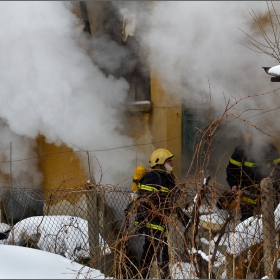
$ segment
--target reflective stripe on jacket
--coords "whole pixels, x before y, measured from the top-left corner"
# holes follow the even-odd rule
[[[160,186],[159,185],[160,189],[158,189],[155,187],[148,185],[142,185],[140,184],[138,185],[139,189],[151,192],[155,192],[160,191],[166,193],[170,192],[168,191],[170,190],[166,187]]]
[[[150,223],[146,223],[145,225],[148,229],[149,228],[157,230],[164,231],[164,227],[162,227],[162,226]],[[135,226],[138,226],[139,224],[138,220],[137,222],[136,220],[134,223]]]
[[[228,165],[226,169],[227,178],[226,179],[230,187],[236,186],[240,186],[242,188],[252,186],[260,183],[262,179],[272,175],[275,181],[280,180],[280,154],[277,148],[273,145],[269,143],[262,143],[257,150],[251,143],[247,142],[236,147],[234,151],[229,160]]]
[[[239,167],[241,167],[243,165],[247,167],[249,167],[253,168],[257,166],[256,163],[245,161],[243,163],[239,161],[233,160],[235,159],[230,158],[229,162]],[[278,158],[272,161],[273,166],[274,165],[275,165],[280,162],[280,158]],[[267,163],[266,166],[268,168],[272,167],[271,166],[271,163]]]
[[[147,228],[156,230],[164,232],[164,236],[167,236],[168,234],[166,230],[165,232],[165,227],[155,224],[150,223],[146,223],[145,226]],[[134,225],[136,228],[139,224],[139,222],[137,221],[136,222],[135,220]]]

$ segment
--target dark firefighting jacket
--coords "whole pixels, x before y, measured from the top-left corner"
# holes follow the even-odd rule
[[[163,231],[168,220],[170,213],[174,209],[178,217],[185,226],[188,224],[189,218],[182,210],[179,206],[174,206],[173,199],[173,195],[172,191],[175,186],[175,175],[165,172],[164,170],[156,169],[149,172],[145,174],[139,183],[139,192],[137,212],[135,223],[136,226],[140,225],[144,227],[155,229]]]
[[[257,153],[253,148],[250,142],[247,142],[236,147],[229,161],[226,171],[227,177],[227,181],[230,187],[236,186],[240,186],[242,188],[258,184],[260,184],[261,180],[266,177],[271,176],[276,184],[278,184],[280,177],[280,155],[278,149],[274,145],[267,143],[259,148]]]

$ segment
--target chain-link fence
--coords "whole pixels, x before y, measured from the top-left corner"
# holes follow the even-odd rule
[[[166,215],[164,227],[141,231],[135,224],[137,209],[142,200],[131,201],[130,192],[113,186],[100,186],[90,185],[80,189],[34,190],[30,189],[0,188],[1,206],[0,243],[31,247],[62,255],[68,258],[101,270],[107,276],[118,278],[143,278],[143,259],[146,249],[143,245],[149,238],[151,246],[155,247],[148,269],[149,277],[163,278],[167,276],[162,265],[168,256],[169,277],[174,279],[191,278],[261,278],[266,275],[270,278],[277,278],[277,264],[279,252],[280,207],[278,205],[277,196],[270,181],[266,179],[258,188],[258,193],[242,191],[233,194],[220,189],[212,182],[207,185],[196,182],[186,182],[177,186],[177,191],[168,205],[168,210],[157,214]],[[187,227],[174,210],[178,206],[189,218]],[[241,218],[246,209],[250,209],[248,216]]]

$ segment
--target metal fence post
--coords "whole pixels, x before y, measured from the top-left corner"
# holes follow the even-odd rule
[[[275,240],[276,236],[275,227],[274,206],[273,187],[272,182],[270,178],[266,178],[261,181],[260,187],[261,185],[261,207],[262,213],[263,235],[263,249],[264,269],[265,275],[272,279],[276,279],[276,262],[277,262],[275,258],[276,244]]]

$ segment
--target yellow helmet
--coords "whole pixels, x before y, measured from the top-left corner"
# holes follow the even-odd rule
[[[174,157],[174,156],[171,152],[166,149],[161,148],[156,150],[151,154],[150,159],[150,166],[153,167],[156,165],[163,165],[166,161],[166,160]]]

